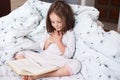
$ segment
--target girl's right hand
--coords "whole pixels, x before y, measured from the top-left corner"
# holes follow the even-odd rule
[[[46,41],[46,43],[50,44],[49,45],[53,43],[54,43],[54,41],[52,37],[49,37]]]
[[[44,50],[48,48],[50,44],[54,43],[54,41],[52,37],[50,37],[45,41]]]

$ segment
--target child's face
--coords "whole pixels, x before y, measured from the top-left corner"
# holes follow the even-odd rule
[[[62,19],[59,17],[53,12],[54,13],[51,13],[49,17],[50,17],[50,20],[52,25],[55,29],[56,31],[60,31],[62,28]]]

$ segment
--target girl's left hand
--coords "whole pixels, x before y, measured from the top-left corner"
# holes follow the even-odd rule
[[[62,41],[63,34],[59,31],[56,31],[51,35],[55,43],[57,43],[61,41]]]

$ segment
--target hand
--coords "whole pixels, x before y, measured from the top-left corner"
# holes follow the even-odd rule
[[[57,43],[63,40],[62,39],[63,34],[59,31],[55,31],[52,35],[51,33],[51,36],[55,43]]]
[[[45,42],[44,49],[43,47],[44,50],[48,48],[50,44],[54,43],[54,41],[52,37],[50,36]]]
[[[28,80],[28,76],[24,76],[23,75],[22,80]]]
[[[61,52],[62,53],[64,53],[65,49],[65,46],[62,41],[63,35],[60,31],[54,31],[54,33],[50,36],[52,37],[54,41],[57,45]]]
[[[50,45],[50,44],[54,43],[54,41],[52,37],[51,36],[46,40],[46,44]]]
[[[35,78],[31,76],[24,76],[23,75],[22,80],[35,80]]]

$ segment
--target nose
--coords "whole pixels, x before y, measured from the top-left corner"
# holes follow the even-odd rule
[[[58,25],[56,22],[55,24],[56,28]]]

